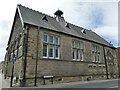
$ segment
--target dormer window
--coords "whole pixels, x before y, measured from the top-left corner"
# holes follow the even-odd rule
[[[70,27],[68,23],[64,26],[70,29]]]
[[[43,16],[42,20],[49,22],[48,21],[48,20],[46,16],[47,15]]]
[[[86,34],[86,30],[84,29],[82,29],[81,32],[85,34]]]

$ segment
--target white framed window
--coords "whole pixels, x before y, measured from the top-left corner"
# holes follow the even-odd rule
[[[55,38],[55,44],[57,45],[61,44],[59,42],[59,37],[57,35]]]
[[[45,34],[43,36],[43,41],[46,43],[48,43],[48,36],[49,35]]]
[[[48,58],[48,45],[44,44],[43,45],[43,58]]]
[[[60,52],[59,47],[56,47],[55,50],[55,58],[58,59],[60,58]]]
[[[59,46],[60,42],[59,43],[60,39],[58,36],[51,35],[45,34],[43,36],[43,42],[44,40],[43,45],[43,58],[56,59],[60,59],[60,44]]]
[[[84,48],[84,44],[80,41],[72,40],[72,47],[73,51],[72,54],[73,60],[82,61],[83,61]]]
[[[49,50],[49,58],[54,58],[54,46],[50,45]]]
[[[51,40],[49,40],[50,44],[54,44],[54,36],[50,35],[49,39]]]
[[[94,45],[93,43],[92,47],[91,51],[92,49],[93,58],[93,62],[97,62],[100,63],[100,46],[99,46],[95,44]]]

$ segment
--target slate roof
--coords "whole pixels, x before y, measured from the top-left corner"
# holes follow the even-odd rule
[[[88,40],[99,43],[103,45],[110,46],[108,47],[113,47],[113,46],[97,34],[94,32],[90,30],[88,30],[84,28],[74,25],[70,23],[66,22],[69,26],[70,28],[65,27],[65,23],[61,23],[56,20],[55,17],[52,17],[50,16],[42,13],[28,8],[21,5],[18,5],[17,7],[19,10],[19,14],[21,15],[22,21],[23,23],[27,23],[33,25],[38,26],[49,29],[55,31],[67,34],[78,37]],[[46,15],[46,16],[48,20],[46,23],[43,19],[42,21],[42,19],[45,15]],[[82,30],[85,30],[86,34],[82,33]]]

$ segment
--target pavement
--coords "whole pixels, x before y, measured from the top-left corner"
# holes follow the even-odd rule
[[[3,88],[9,88],[10,87],[9,82],[10,84],[10,80],[8,79],[4,79],[4,75],[2,74],[2,70],[0,70],[0,90]]]
[[[106,80],[100,80],[86,81],[80,81],[76,82],[64,83],[53,84],[45,85],[37,85],[37,87],[24,87],[27,88],[118,88],[120,86],[119,83],[120,85],[120,80],[116,79],[110,79]],[[10,88],[10,79],[4,79],[4,75],[2,73],[0,69],[0,82],[1,80],[0,85],[0,90],[3,88]],[[11,88],[15,88],[17,87],[13,87]],[[20,88],[19,86],[18,88]]]

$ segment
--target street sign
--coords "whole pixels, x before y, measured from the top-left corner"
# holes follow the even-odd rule
[[[16,61],[16,57],[15,55],[12,59],[13,63],[14,62]]]

